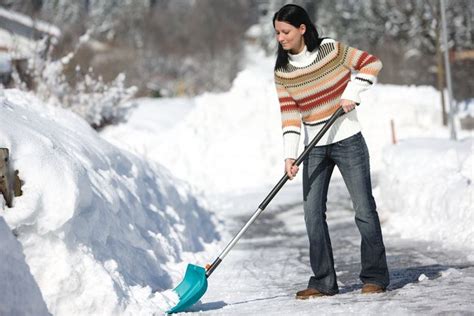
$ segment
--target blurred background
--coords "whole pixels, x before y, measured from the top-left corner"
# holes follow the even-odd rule
[[[442,53],[440,0],[339,0],[293,1],[237,0],[231,1],[207,0],[0,0],[0,75],[3,86],[33,90],[44,99],[73,108],[98,129],[117,120],[122,114],[119,108],[107,118],[96,119],[88,109],[109,103],[120,104],[133,97],[148,96],[156,97],[193,96],[208,91],[216,92],[228,90],[242,66],[246,44],[258,45],[269,55],[275,54],[276,46],[271,20],[274,12],[285,3],[295,3],[304,6],[313,18],[321,36],[328,36],[373,53],[382,59],[385,66],[378,79],[382,83],[404,85],[430,85],[443,92],[446,87]],[[453,95],[458,104],[468,103],[474,96],[474,80],[472,74],[474,67],[473,24],[474,0],[447,0],[446,7],[449,52],[453,82]],[[442,112],[449,110],[441,93]],[[443,124],[448,123],[444,113]]]

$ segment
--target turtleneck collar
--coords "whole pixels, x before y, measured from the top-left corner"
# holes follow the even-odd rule
[[[312,51],[314,52],[309,52],[307,49],[306,45],[305,45],[300,53],[294,54],[292,54],[288,52],[289,62],[294,66],[299,67],[303,67],[307,66],[312,63],[315,59],[317,55],[317,50]]]

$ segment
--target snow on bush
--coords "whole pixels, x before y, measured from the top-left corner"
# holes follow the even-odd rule
[[[168,289],[176,284],[175,266],[196,252],[202,251],[207,244],[219,238],[215,228],[215,220],[183,182],[179,181],[165,168],[118,149],[104,140],[83,120],[69,111],[43,104],[33,96],[17,90],[5,90],[4,97],[0,97],[0,145],[10,149],[12,167],[19,170],[24,183],[22,196],[15,199],[13,208],[0,211],[7,224],[16,231],[28,264],[51,314],[72,315],[79,313],[86,315],[111,315],[147,305],[150,300],[156,300],[159,294],[152,295],[152,291]],[[7,291],[5,283],[0,282],[1,292]]]
[[[63,98],[62,102],[73,111],[85,119],[93,128],[98,129],[102,128],[107,125],[116,124],[125,120],[129,111],[135,104],[128,102],[136,92],[136,87],[125,87],[125,76],[122,72],[109,84],[104,83],[101,77],[95,79],[91,71],[88,74],[84,75],[83,80],[77,83],[75,87]]]
[[[38,47],[32,59],[29,60],[29,69],[34,85],[35,92],[44,102],[56,106],[60,106],[69,109],[78,114],[88,122],[93,128],[98,129],[107,125],[119,123],[125,120],[129,111],[134,105],[130,100],[135,94],[138,88],[125,86],[125,76],[122,72],[111,83],[105,83],[102,78],[94,75],[91,68],[84,75],[79,67],[76,68],[75,83],[71,83],[66,77],[64,73],[65,69],[75,56],[75,51],[61,58],[54,60],[51,57],[51,50],[52,46],[48,46],[48,42],[44,41],[39,43]],[[82,44],[84,40],[81,40],[78,45]]]

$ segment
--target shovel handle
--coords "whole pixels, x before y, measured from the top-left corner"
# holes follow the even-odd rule
[[[227,254],[233,247],[250,226],[262,212],[289,179],[289,178],[285,171],[285,174],[269,193],[249,220],[234,238],[233,238],[222,252],[210,266],[206,266],[206,277],[209,277],[212,273],[222,261]],[[299,166],[307,157],[312,149],[337,119],[345,113],[342,107],[339,107],[337,111],[327,120],[322,128],[299,156],[294,163],[294,165]]]
[[[336,120],[345,113],[341,106],[326,122],[322,128],[312,140],[306,147],[304,151],[298,157],[293,164],[294,165],[298,166],[306,159],[310,152]],[[284,175],[277,184],[267,196],[261,204],[260,203],[259,209],[265,209],[266,207],[276,195],[283,186],[289,179],[288,174],[287,176],[286,171]]]

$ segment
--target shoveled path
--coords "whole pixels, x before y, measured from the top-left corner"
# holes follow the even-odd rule
[[[308,252],[308,242],[305,230],[301,200],[300,185],[290,183],[262,214],[209,279],[209,288],[202,300],[191,308],[190,312],[217,315],[283,315],[372,314],[402,315],[411,314],[443,314],[474,315],[474,263],[467,261],[466,254],[439,249],[438,245],[424,242],[405,240],[396,235],[384,234],[384,238],[391,277],[391,284],[386,293],[371,295],[360,295],[361,284],[358,278],[360,267],[360,237],[354,222],[350,199],[342,180],[334,176],[329,190],[328,207],[328,221],[333,248],[340,291],[338,295],[301,301],[294,299],[295,292],[304,288],[311,273]],[[215,203],[220,206],[221,218],[227,215],[226,226],[230,233],[224,241],[224,246],[249,218],[267,192],[261,192],[221,197]]]

